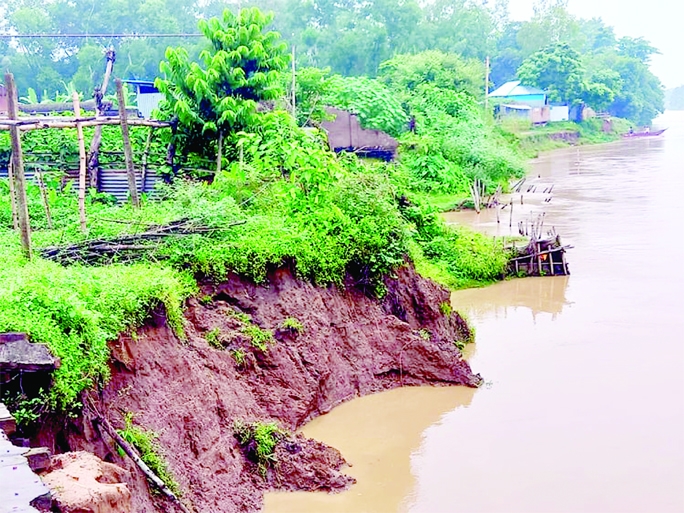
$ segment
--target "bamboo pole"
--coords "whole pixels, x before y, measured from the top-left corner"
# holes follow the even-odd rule
[[[148,166],[148,162],[149,154],[154,133],[154,127],[150,127],[147,138],[144,150],[142,157],[141,186],[141,191],[144,192],[145,188]]]
[[[110,117],[101,118],[91,117],[87,117],[76,119],[66,117],[49,119],[44,117],[36,118],[24,118],[17,120],[0,119],[0,130],[6,130],[12,127],[18,127],[24,131],[39,129],[62,128],[76,128],[77,123],[84,127],[93,127],[109,125],[120,125],[120,120],[118,116],[114,117]],[[159,128],[167,127],[171,127],[171,123],[142,119],[128,119],[129,126],[143,126]]]
[[[38,184],[41,192],[41,196],[46,217],[49,230],[54,228],[53,227],[51,215],[46,188],[43,179],[42,174],[40,170],[36,169],[35,172],[35,177]]]
[[[16,194],[17,210],[17,215],[21,238],[22,248],[25,257],[30,260],[31,258],[31,243],[30,222],[28,210],[25,178],[24,171],[20,132],[18,127],[11,127],[10,132],[12,148],[13,162],[14,186]],[[10,73],[5,73],[5,82],[7,91],[8,109],[8,118],[18,120],[18,100],[16,87],[13,75]]]
[[[80,227],[82,233],[86,233],[87,227],[85,204],[86,172],[87,168],[85,144],[84,140],[83,127],[77,122],[77,133],[79,152],[79,170],[78,193],[78,200]],[[79,118],[81,114],[79,97],[77,92],[73,92],[73,105],[75,117]]]
[[[88,402],[97,423],[102,426],[107,433],[116,443],[133,461],[145,475],[165,496],[173,502],[185,513],[190,513],[190,511],[168,487],[149,467],[141,458],[136,451],[112,426],[109,422],[97,409],[91,400]]]
[[[122,133],[127,174],[129,190],[132,204],[136,208],[140,207],[132,155],[132,151],[127,120],[126,108],[122,82],[118,77],[115,81],[117,94],[120,122]]]
[[[10,154],[10,159],[8,167],[8,177],[10,196],[12,214],[13,222],[13,229],[17,231],[19,227],[18,222],[18,217],[16,201],[16,194],[14,186],[13,156]]]

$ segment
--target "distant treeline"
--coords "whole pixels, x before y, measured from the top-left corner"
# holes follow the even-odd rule
[[[674,88],[675,89],[670,89],[665,92],[665,106],[667,110],[684,110],[684,85]]]
[[[413,0],[251,0],[240,6],[254,5],[276,13],[274,27],[296,50],[298,65],[327,68],[344,76],[377,76],[380,64],[399,54],[436,50],[483,62],[489,56],[491,60],[491,88],[515,78],[521,65],[538,51],[559,43],[564,44],[581,58],[578,68],[572,62],[571,83],[563,85],[570,91],[571,97],[556,99],[570,102],[589,99],[614,115],[646,124],[664,109],[661,83],[649,70],[650,57],[658,51],[642,38],[616,37],[614,30],[600,19],[578,19],[567,11],[567,0],[539,0],[529,21],[520,22],[509,19],[507,0],[436,0],[432,3]],[[31,87],[41,97],[51,96],[71,83],[76,90],[91,91],[104,72],[103,48],[113,43],[118,53],[115,73],[126,78],[155,79],[167,46],[184,45],[191,57],[196,57],[206,43],[197,38],[163,38],[137,37],[133,34],[165,33],[170,34],[196,33],[197,19],[218,15],[227,5],[217,0],[187,2],[183,0],[144,0],[120,2],[94,2],[83,0],[57,0],[41,3],[30,0],[14,0],[5,7],[0,30],[21,33],[60,33],[66,36],[55,38],[0,40],[0,64],[14,71],[24,95]],[[540,82],[554,84],[556,71],[567,78],[568,69],[545,70],[542,62]],[[132,34],[125,38],[102,37],[74,38],[65,34]],[[534,70],[528,70],[527,78],[534,77]]]

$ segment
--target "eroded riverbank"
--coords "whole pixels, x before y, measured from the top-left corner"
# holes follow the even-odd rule
[[[679,297],[684,281],[675,264],[684,254],[684,244],[677,234],[681,223],[680,191],[684,185],[684,116],[668,116],[658,121],[671,127],[662,139],[619,142],[611,145],[565,150],[544,155],[533,164],[530,180],[555,185],[551,201],[545,204],[543,195],[525,197],[525,208],[516,208],[513,234],[518,221],[545,210],[548,227],[555,226],[566,242],[576,245],[569,255],[572,277],[518,279],[482,289],[461,291],[453,295],[454,305],[468,315],[477,330],[477,346],[469,362],[489,383],[475,392],[467,408],[443,406],[424,418],[420,443],[365,455],[361,449],[347,458],[361,476],[383,459],[403,462],[386,467],[369,489],[358,485],[339,496],[304,494],[267,496],[265,512],[332,510],[346,497],[356,493],[351,511],[471,512],[532,511],[639,512],[679,512],[684,510],[684,372],[684,320]],[[316,421],[310,428],[321,441],[331,441],[345,453],[345,429],[357,416],[353,402]],[[406,416],[411,415],[414,431],[420,411],[411,405],[410,390],[397,390],[391,400],[374,399],[379,432],[404,431],[404,421],[383,420],[386,410],[404,392]],[[472,224],[490,233],[511,234],[508,223],[497,224],[493,212],[484,213]],[[408,483],[400,500],[391,487],[394,482]],[[419,402],[432,402],[429,388]],[[458,221],[468,222],[466,212]]]

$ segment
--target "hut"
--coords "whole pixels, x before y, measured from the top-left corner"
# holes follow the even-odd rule
[[[320,123],[322,127],[327,133],[329,146],[334,152],[349,151],[364,157],[377,158],[389,161],[394,158],[398,145],[398,141],[380,130],[363,129],[357,115],[345,110],[334,108],[325,108],[328,114],[335,117],[331,120]]]
[[[499,103],[495,106],[495,113],[500,117],[515,117],[527,119],[534,124],[543,124],[548,123],[551,119],[551,108],[548,104],[548,98],[546,92],[535,87],[522,85],[520,81],[510,81],[488,94],[488,97]]]
[[[134,87],[136,95],[138,112],[139,116],[145,119],[151,119],[152,112],[158,107],[159,103],[163,98],[163,96],[155,86],[153,81],[133,80],[124,81]]]

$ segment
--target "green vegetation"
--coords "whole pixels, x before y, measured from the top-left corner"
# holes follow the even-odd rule
[[[299,320],[294,317],[287,317],[281,324],[282,329],[290,330],[297,333],[302,333],[304,330],[304,326]]]
[[[220,337],[221,333],[220,328],[214,328],[214,329],[207,331],[204,336],[205,339],[209,345],[217,349],[223,349],[223,344]]]
[[[643,41],[639,42],[630,38],[622,38],[613,48],[607,47],[583,56],[567,43],[554,43],[533,54],[523,61],[517,72],[518,78],[525,84],[537,86],[547,91],[551,102],[563,102],[568,105],[583,103],[600,112],[606,112],[616,117],[628,119],[643,125],[649,124],[656,115],[664,110],[664,96],[660,82],[648,69],[650,57],[656,50]]]
[[[243,349],[239,348],[241,349],[235,349],[230,351],[230,353],[234,360],[237,365],[240,366],[244,365],[244,364],[246,360],[246,353]]]
[[[267,351],[268,345],[274,343],[273,333],[269,330],[265,330],[253,324],[244,327],[242,331],[250,340],[251,345],[257,349],[263,352]]]
[[[224,109],[207,96],[203,85],[215,79],[208,71],[225,72],[227,64],[238,63],[237,70],[247,58],[261,53],[257,45],[251,45],[251,39],[237,51],[230,41],[238,26],[272,27],[297,49],[297,67],[327,68],[343,76],[378,76],[384,63],[398,55],[438,50],[479,64],[477,98],[482,100],[484,75],[482,64],[487,56],[491,56],[491,80],[494,88],[514,78],[522,64],[540,50],[564,45],[581,56],[581,72],[560,75],[571,77],[569,85],[561,81],[550,84],[557,93],[584,83],[568,100],[582,99],[594,108],[639,124],[648,124],[663,108],[663,94],[658,79],[649,71],[650,57],[659,52],[641,37],[616,37],[614,29],[600,18],[580,19],[569,13],[567,0],[536,0],[533,17],[522,22],[510,18],[506,2],[383,0],[332,3],[324,0],[256,0],[246,4],[277,12],[274,20],[255,14],[217,19],[200,27],[213,43],[197,38],[165,38],[171,46],[186,48],[183,52],[174,51],[178,71],[187,71],[189,90],[182,96],[208,99],[214,113]],[[225,3],[171,0],[141,0],[123,10],[118,4],[94,4],[85,0],[54,0],[45,4],[31,0],[13,0],[0,14],[0,22],[7,33],[55,33],[65,30],[78,34],[149,33],[179,34],[196,32],[196,20],[220,16]],[[113,43],[110,37],[32,39],[28,44],[6,39],[0,40],[0,61],[16,75],[21,92],[30,101],[52,97],[69,83],[88,98],[96,85],[101,83],[104,67],[104,49]],[[157,37],[114,38],[117,54],[115,73],[119,76],[148,80],[158,76],[158,66],[167,50]],[[226,50],[224,58],[205,61],[207,48]],[[265,34],[261,45],[266,51],[276,41]],[[219,24],[227,38],[212,39]],[[199,60],[207,65],[203,68],[183,67]],[[249,81],[250,77],[235,75],[234,82]],[[28,88],[41,92],[29,99]],[[214,138],[216,130],[209,126],[206,133]],[[564,60],[550,59],[553,67]]]
[[[282,80],[275,77],[286,61],[277,36],[265,29],[269,19],[253,9],[202,23],[209,47],[196,62],[182,50],[169,50],[159,86],[167,97],[161,111],[179,118],[174,142],[181,157],[190,162],[200,158],[220,163],[206,181],[196,181],[194,172],[174,176],[173,185],[160,185],[153,199],[144,197],[141,209],[115,204],[92,192],[87,198],[88,232],[81,233],[71,184],[62,189],[58,168],[44,170],[54,227],[48,230],[39,189],[31,183],[28,192],[34,244],[39,247],[134,233],[182,219],[203,232],[165,239],[125,261],[102,262],[96,266],[62,266],[38,257],[28,263],[19,253],[17,235],[13,232],[7,183],[0,197],[1,256],[0,331],[26,331],[33,341],[47,343],[62,363],[50,393],[50,408],[69,409],[77,406],[80,392],[108,380],[108,343],[126,330],[133,331],[161,304],[178,336],[183,336],[182,304],[187,297],[197,292],[196,279],[222,281],[232,272],[262,284],[270,271],[287,264],[299,278],[321,285],[343,286],[348,278],[369,295],[383,295],[385,278],[398,267],[412,260],[419,272],[453,288],[486,283],[503,277],[507,255],[500,244],[464,228],[447,227],[429,202],[432,195],[465,194],[474,179],[480,179],[491,189],[522,173],[521,159],[491,122],[484,120],[477,96],[480,65],[463,58],[438,52],[399,56],[383,65],[379,79],[348,79],[309,69],[309,84],[298,92],[313,111],[322,97],[355,108],[368,124],[390,128],[401,140],[397,163],[364,161],[353,155],[336,155],[327,148],[324,135],[314,128],[302,128],[286,110],[285,98],[275,99],[271,109],[256,109],[256,101],[276,97]],[[25,136],[29,148],[59,149],[69,156],[75,151],[71,132],[39,130]],[[232,311],[253,347],[264,352],[273,341],[273,332],[255,325],[248,315]],[[163,132],[154,141],[154,161],[163,162],[170,131]],[[139,153],[148,132],[135,130],[134,144]],[[206,342],[220,346],[220,332],[209,331]],[[112,132],[107,131],[108,148],[118,147]],[[0,156],[7,156],[7,139],[0,139]],[[231,352],[239,366],[246,354]],[[415,119],[414,132],[407,124]]]
[[[450,302],[446,301],[440,304],[439,308],[441,313],[447,317],[451,315],[452,311],[452,307]]]
[[[201,64],[192,61],[185,47],[169,48],[166,52],[166,60],[161,62],[160,68],[164,77],[156,80],[155,85],[166,98],[159,106],[164,118],[178,117],[179,129],[174,138],[179,150],[204,155],[215,152],[212,142],[219,145],[224,135],[255,125],[258,101],[275,99],[283,95],[279,85],[279,73],[287,65],[286,44],[279,41],[279,33],[263,30],[272,22],[273,14],[267,15],[255,8],[241,9],[237,15],[226,9],[221,17],[199,21],[199,29],[209,42],[209,47],[200,53]]]
[[[36,397],[30,398],[23,392],[12,393],[7,390],[0,395],[0,399],[8,408],[11,412],[18,426],[22,428],[29,426],[37,422],[43,414],[47,411],[48,399],[47,394],[41,389]]]
[[[163,455],[161,447],[157,440],[158,434],[151,431],[147,431],[133,424],[133,414],[129,412],[124,416],[125,428],[117,431],[120,436],[137,450],[141,458],[147,465],[164,483],[176,496],[179,496],[181,491],[179,485],[171,472]]]
[[[0,278],[4,285],[0,290],[0,331],[18,331],[28,333],[32,341],[46,343],[62,364],[54,373],[55,382],[50,392],[50,407],[70,408],[76,404],[81,391],[107,379],[109,375],[107,342],[115,339],[121,333],[140,325],[155,306],[163,303],[171,324],[178,334],[182,333],[182,300],[195,291],[194,282],[189,275],[159,264],[143,263],[128,265],[114,265],[98,268],[75,266],[66,268],[39,258],[26,263],[18,252],[18,236],[6,230],[2,235],[4,242],[0,251],[4,264],[0,272]],[[37,242],[45,235],[59,236],[59,232],[53,234],[35,233]]]
[[[275,422],[266,423],[262,422],[244,423],[238,420],[234,425],[234,430],[235,436],[249,459],[258,465],[259,473],[265,478],[268,468],[277,462],[275,451],[277,444],[287,433],[280,429]]]
[[[240,312],[231,308],[227,311],[227,315],[236,319],[244,324],[248,324],[252,322],[251,316],[250,315],[243,312]]]
[[[551,123],[545,126],[535,127],[528,121],[512,119],[503,121],[499,129],[502,135],[512,144],[516,145],[525,156],[536,157],[540,151],[546,151],[573,145],[595,144],[611,142],[621,139],[622,134],[627,133],[632,125],[629,121],[619,118],[611,118],[608,127],[604,127],[604,120],[600,118],[593,118],[577,123],[568,121]]]

